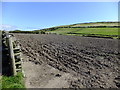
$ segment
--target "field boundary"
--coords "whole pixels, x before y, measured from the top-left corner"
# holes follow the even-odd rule
[[[9,58],[8,57],[8,62],[10,62],[9,66],[10,64],[10,71],[11,75],[15,76],[16,74],[17,76],[17,72],[22,72],[22,67],[21,60],[22,62],[21,54],[21,50],[19,45],[16,39],[13,34],[10,34],[6,32],[3,32],[2,37],[3,47],[2,47],[4,52],[6,52]]]

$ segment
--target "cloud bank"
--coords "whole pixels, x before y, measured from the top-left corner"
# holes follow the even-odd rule
[[[10,31],[11,30],[15,30],[19,28],[16,26],[14,26],[6,24],[2,24],[1,26],[0,24],[0,30]]]
[[[21,30],[28,31],[31,30],[29,31],[34,30],[39,30],[41,28],[29,27],[25,27],[23,28],[11,25],[6,24],[2,24],[1,26],[0,24],[0,30],[10,31],[17,30]]]

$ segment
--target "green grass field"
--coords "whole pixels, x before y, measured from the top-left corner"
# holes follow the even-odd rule
[[[79,33],[92,34],[96,34],[109,35],[118,35],[118,28],[84,28],[84,29],[77,31],[74,33]]]
[[[49,31],[47,32],[53,33],[62,34],[66,34],[70,32],[74,33],[78,33],[91,34],[97,34],[110,35],[118,35],[118,28],[59,28],[54,31]]]
[[[8,76],[10,77],[6,76],[2,76],[2,88],[25,88],[24,83],[23,77],[22,73],[19,73],[15,76]]]
[[[88,35],[93,35],[94,33],[94,37],[95,36],[105,37],[103,36],[107,37],[105,36],[109,37],[109,36],[113,38],[114,36],[111,36],[114,35],[118,35],[118,28],[116,27],[117,28],[111,27],[103,27],[105,28],[101,27],[101,28],[96,27],[88,28],[83,28],[79,26],[118,26],[118,23],[120,22],[92,22],[88,23],[78,23],[69,25],[55,26],[58,27],[57,29],[53,30],[46,30],[47,33],[54,33],[58,34],[71,35],[83,36],[84,34],[84,37],[86,33],[86,37]],[[66,27],[70,26],[69,27],[69,28]],[[63,27],[65,28],[60,28]],[[72,28],[75,27],[77,28]],[[119,36],[115,36],[116,37],[117,37]]]
[[[66,34],[70,32],[77,31],[75,30],[80,30],[80,28],[59,28],[53,31],[46,31],[50,33],[62,34]]]
[[[114,35],[118,35],[118,28],[59,28],[53,31],[47,31],[47,33],[53,33],[67,35],[75,35],[80,36],[87,35],[90,34],[88,35],[95,34],[91,36],[94,36],[105,37],[118,38],[118,36],[111,36]]]

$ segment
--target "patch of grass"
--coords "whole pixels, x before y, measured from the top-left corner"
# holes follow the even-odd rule
[[[118,39],[118,34],[119,36],[118,32],[118,28],[59,28],[53,31],[48,31],[48,33],[53,33],[65,35],[69,35],[82,36],[89,36],[102,37],[106,37],[107,39],[107,37],[115,39]]]
[[[92,34],[96,34],[109,35],[118,35],[118,28],[84,28],[84,29],[74,32],[75,33],[79,33]]]
[[[70,32],[76,31],[77,30],[81,30],[81,28],[59,28],[53,31],[47,31],[50,33],[62,34],[66,34]]]
[[[25,88],[24,84],[23,75],[22,73],[19,73],[15,76],[8,76],[10,77],[6,76],[2,76],[2,88]]]
[[[71,32],[74,33],[78,33],[91,34],[96,34],[109,35],[118,35],[118,28],[59,28],[54,31],[48,31],[51,33],[61,34],[65,34],[68,35],[66,34]]]
[[[0,90],[2,89],[2,76],[0,76]]]

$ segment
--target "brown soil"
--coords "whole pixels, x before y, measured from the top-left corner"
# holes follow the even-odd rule
[[[22,48],[24,59],[23,68],[25,72],[26,78],[26,87],[45,88],[120,88],[120,60],[119,62],[120,57],[118,56],[120,53],[118,50],[118,40],[108,39],[97,38],[93,38],[74,36],[54,35],[50,35],[20,34],[16,34],[15,36],[19,41]]]

